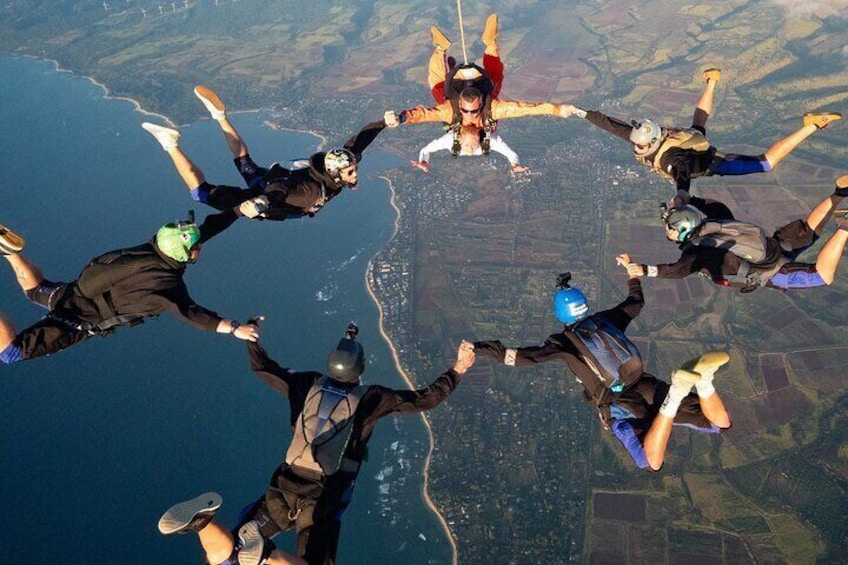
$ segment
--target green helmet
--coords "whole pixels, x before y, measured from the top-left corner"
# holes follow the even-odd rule
[[[194,221],[184,222],[170,223],[163,226],[159,229],[156,235],[156,245],[163,254],[181,263],[191,262],[191,248],[200,241],[200,230]]]

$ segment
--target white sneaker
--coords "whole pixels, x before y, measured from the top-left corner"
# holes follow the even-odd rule
[[[178,140],[181,135],[179,131],[173,129],[147,122],[141,124],[142,128],[152,134],[165,151],[178,146]]]
[[[208,524],[222,504],[222,498],[217,492],[207,492],[191,500],[176,504],[166,511],[160,519],[158,525],[158,529],[164,536],[176,533],[185,533],[191,531],[197,532]]]
[[[241,548],[238,552],[238,561],[239,565],[259,565],[263,562],[264,545],[265,541],[259,530],[258,524],[255,520],[247,523],[240,528],[238,534],[241,544]]]
[[[224,104],[213,90],[205,86],[200,85],[194,88],[195,95],[199,98],[209,112],[213,119],[219,121],[224,119],[226,115],[226,108]]]

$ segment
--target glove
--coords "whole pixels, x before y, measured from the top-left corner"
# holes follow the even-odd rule
[[[270,203],[267,196],[262,195],[243,202],[239,206],[239,212],[244,216],[251,219],[262,216],[267,212],[270,207]]]

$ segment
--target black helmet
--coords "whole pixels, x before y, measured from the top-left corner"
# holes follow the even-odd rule
[[[356,382],[364,371],[365,367],[364,349],[355,339],[358,332],[358,328],[354,323],[350,323],[347,328],[345,337],[341,339],[336,347],[328,356],[328,372],[330,377],[335,380],[347,383]]]

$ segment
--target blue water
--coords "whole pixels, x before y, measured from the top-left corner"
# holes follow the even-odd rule
[[[192,536],[162,538],[155,529],[159,514],[173,503],[209,489],[223,494],[222,522],[231,526],[240,508],[262,494],[290,439],[287,402],[256,379],[247,367],[244,344],[230,337],[198,331],[165,315],[156,321],[72,348],[52,357],[0,369],[0,496],[3,563],[201,563],[201,551]],[[104,99],[100,87],[34,59],[0,54],[0,122],[4,131],[0,145],[0,221],[25,234],[28,254],[52,280],[73,280],[87,260],[103,252],[146,241],[162,223],[183,217],[191,206],[202,216],[208,211],[192,202],[165,154],[138,124],[148,119],[127,102]],[[264,312],[263,344],[280,364],[304,370],[324,370],[326,356],[351,319],[361,324],[360,338],[369,357],[366,381],[404,388],[377,328],[378,313],[363,284],[366,264],[391,236],[395,214],[389,204],[389,188],[372,174],[403,163],[387,153],[371,150],[366,155],[361,190],[340,196],[313,220],[272,223],[241,222],[205,246],[200,260],[185,277],[195,300],[227,317],[241,319]],[[342,530],[340,563],[449,563],[449,541],[420,495],[427,433],[419,417],[387,418],[379,425]],[[310,155],[317,139],[307,134],[274,131],[262,124],[262,114],[232,116],[258,163]],[[182,146],[213,182],[240,184],[217,125],[207,120],[183,128]],[[0,263],[0,308],[21,328],[36,321],[42,313],[23,299],[9,268]],[[293,534],[278,537],[280,547],[293,548]],[[375,109],[362,115],[363,124],[379,113]]]

